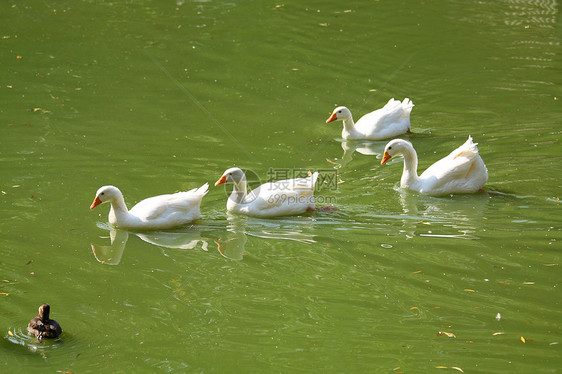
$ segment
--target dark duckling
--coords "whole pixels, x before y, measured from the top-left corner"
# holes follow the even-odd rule
[[[58,322],[49,318],[50,310],[50,305],[45,303],[40,306],[38,310],[38,315],[30,321],[27,328],[28,332],[34,334],[41,343],[43,338],[56,338],[63,332]]]

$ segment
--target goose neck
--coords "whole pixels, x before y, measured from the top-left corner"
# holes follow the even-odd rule
[[[247,193],[247,183],[245,177],[244,177],[237,181],[233,182],[234,187],[231,194],[229,199],[237,203],[241,203],[245,200]]]
[[[128,215],[128,210],[124,201],[124,198],[121,196],[117,197],[111,201],[111,207],[109,215],[110,217],[110,222],[118,222],[120,221]],[[113,221],[112,219],[113,216]]]
[[[402,186],[406,185],[410,185],[414,182],[417,182],[419,178],[417,173],[418,161],[417,153],[413,147],[409,147],[403,151],[404,163],[403,174],[401,180]]]
[[[355,123],[354,122],[353,118],[351,115],[348,117],[343,119],[343,123],[344,129],[348,131],[352,131],[354,128]]]

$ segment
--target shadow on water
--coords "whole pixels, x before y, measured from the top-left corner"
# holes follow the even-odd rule
[[[441,196],[438,197],[420,194],[415,192],[407,191],[397,187],[394,189],[399,192],[399,202],[405,215],[411,215],[415,217],[428,217],[444,221],[469,221],[483,216],[484,210],[490,199],[490,195],[486,192],[482,192],[474,194],[461,195]]]
[[[328,160],[331,163],[335,165],[335,168],[341,168],[347,166],[353,159],[354,152],[367,156],[374,156],[378,159],[382,159],[386,145],[391,139],[377,141],[365,140],[349,140],[337,139],[341,144],[343,152],[340,162]],[[398,138],[404,138],[411,141],[412,138],[419,138],[430,134],[431,130],[424,130],[414,133],[405,134],[395,137]]]
[[[143,241],[161,248],[184,249],[195,249],[199,246],[204,251],[208,251],[208,240],[202,236],[202,232],[200,228],[196,226],[191,226],[187,231],[161,231],[139,232],[133,232],[125,230],[112,228],[107,224],[98,223],[98,227],[109,232],[109,237],[103,236],[99,238],[105,239],[110,238],[110,245],[103,245],[91,243],[91,248],[95,259],[102,264],[111,265],[117,265],[120,263],[130,235],[134,235]]]
[[[341,162],[336,164],[338,168],[344,167],[348,165],[353,159],[353,154],[357,152],[364,155],[370,156],[374,156],[378,159],[382,158],[387,141],[366,141],[344,141],[340,144],[343,150],[343,154],[341,158]]]
[[[479,239],[474,233],[481,224],[491,197],[486,192],[469,195],[460,195],[445,197],[436,197],[424,195],[402,190],[397,188],[400,194],[398,199],[403,211],[401,217],[407,219],[403,221],[406,232],[408,231],[407,227],[411,228],[411,236],[415,235],[425,237],[444,238],[467,239]],[[420,226],[417,222],[421,222],[426,226],[427,230],[423,233],[419,232]],[[454,229],[453,234],[449,229]]]
[[[197,225],[192,225],[180,231],[164,231],[134,232],[113,228],[106,224],[98,223],[99,228],[109,232],[109,236],[100,236],[101,239],[109,239],[109,245],[91,243],[91,249],[96,261],[106,265],[118,265],[121,261],[130,236],[134,236],[146,242],[162,249],[194,250],[199,249],[208,252],[209,248],[216,248],[219,254],[231,260],[242,260],[245,253],[248,237],[270,240],[286,240],[309,244],[315,243],[314,234],[305,232],[313,229],[313,224],[308,217],[303,221],[302,217],[293,217],[269,219],[265,219],[227,214],[226,220],[207,222]]]
[[[396,185],[393,189],[399,193],[398,200],[403,211],[392,218],[403,220],[405,233],[409,231],[411,236],[422,236],[438,238],[473,239],[480,239],[475,233],[481,230],[486,231],[488,224],[496,222],[498,218],[506,215],[515,223],[519,218],[521,222],[534,222],[538,219],[532,214],[525,214],[526,208],[544,203],[544,199],[559,205],[559,200],[543,196],[523,195],[498,190],[493,186],[485,186],[484,190],[473,194],[441,196],[431,196],[405,190]],[[424,233],[419,231],[424,226]]]

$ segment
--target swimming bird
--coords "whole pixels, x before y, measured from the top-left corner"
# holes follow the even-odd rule
[[[36,336],[39,342],[42,342],[42,338],[56,338],[62,333],[62,329],[57,321],[50,319],[50,305],[45,303],[41,305],[38,309],[38,315],[32,319],[29,323],[27,328],[28,332]]]
[[[90,207],[91,210],[98,205],[108,201],[112,205],[109,214],[109,223],[116,227],[127,229],[139,229],[144,230],[172,228],[186,224],[200,218],[200,206],[202,199],[208,191],[208,183],[206,183],[198,189],[193,189],[189,191],[156,196],[142,200],[129,210],[127,208],[121,191],[117,187],[109,185],[101,187],[97,192],[94,200]]]
[[[396,155],[404,155],[404,166],[401,181],[401,187],[422,193],[432,195],[458,194],[465,193],[474,193],[481,189],[488,179],[488,171],[478,151],[477,143],[474,143],[470,135],[467,141],[448,155],[427,168],[419,177],[417,174],[418,158],[415,150],[411,143],[402,139],[394,139],[386,145],[381,165]]]
[[[406,98],[401,102],[392,98],[388,102],[384,107],[367,114],[354,123],[351,112],[347,107],[342,106],[335,108],[332,114],[326,121],[326,123],[342,119],[343,123],[342,138],[345,140],[379,140],[391,138],[405,133],[410,132],[410,113],[414,105],[410,99]]]
[[[297,178],[265,183],[253,190],[248,195],[247,190],[246,174],[239,168],[234,167],[226,170],[215,184],[217,186],[223,184],[233,184],[234,188],[230,196],[227,201],[227,210],[231,212],[260,217],[268,217],[292,215],[297,215],[315,209],[314,192],[314,187],[319,174],[316,172],[305,178]]]

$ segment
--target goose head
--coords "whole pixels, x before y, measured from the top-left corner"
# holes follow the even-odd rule
[[[233,168],[227,169],[215,184],[215,186],[217,186],[223,184],[236,184],[236,185],[243,180],[245,180],[245,174],[240,168],[234,167]]]
[[[410,142],[402,139],[394,139],[386,145],[383,157],[381,161],[381,165],[385,163],[390,159],[396,155],[403,154],[413,148]]]
[[[105,202],[110,202],[121,197],[122,199],[122,193],[117,187],[108,185],[110,186],[104,186],[97,190],[96,196],[90,207],[92,209],[101,204]]]
[[[326,120],[326,124],[327,123],[338,120],[343,120],[348,119],[352,117],[352,115],[350,111],[347,107],[343,106],[342,106],[335,108],[331,116]]]

